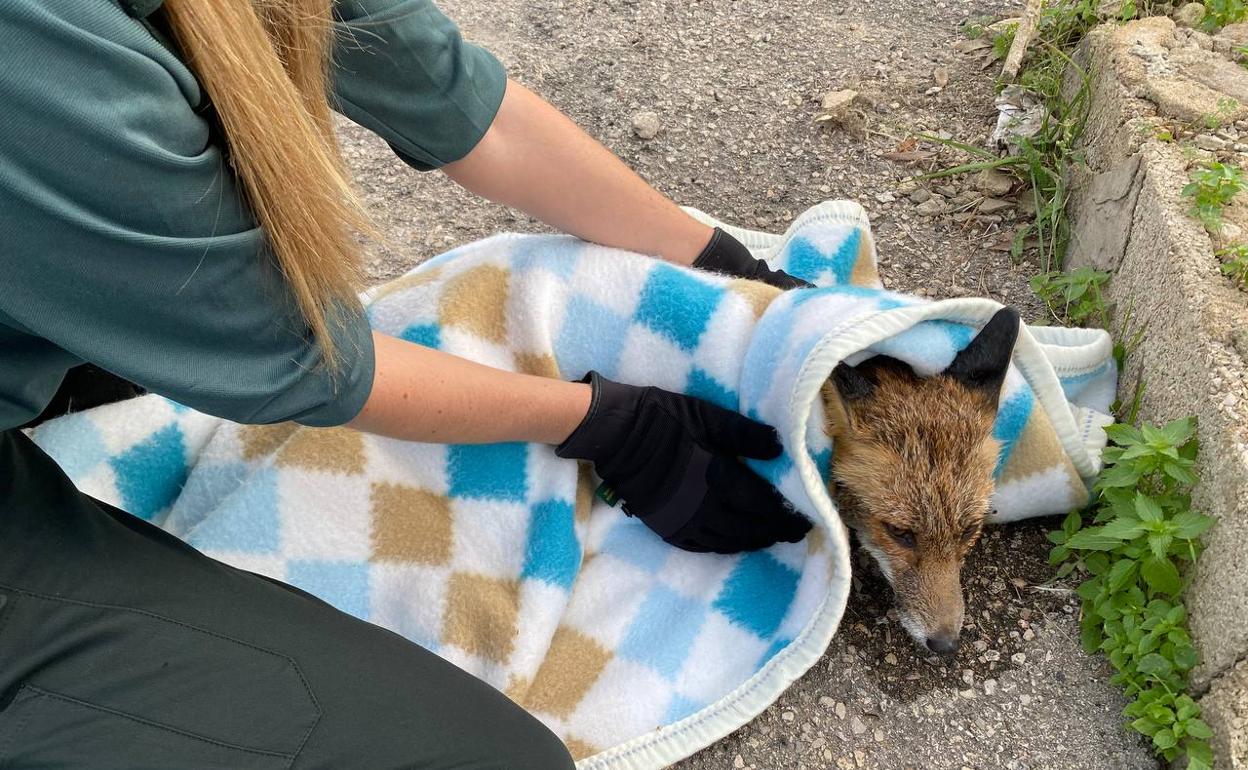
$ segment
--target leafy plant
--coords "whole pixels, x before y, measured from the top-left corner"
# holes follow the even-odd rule
[[[992,47],[994,56],[998,59],[1003,60],[1006,58],[1011,47],[1018,27],[1017,23],[1007,25],[1000,31],[995,34],[992,39]]]
[[[1202,119],[1204,126],[1207,130],[1216,130],[1232,120],[1236,111],[1239,106],[1239,102],[1233,98],[1223,97],[1218,100],[1218,109],[1214,112],[1205,114]]]
[[[1248,186],[1248,179],[1242,170],[1235,166],[1214,161],[1206,163],[1190,174],[1190,183],[1183,188],[1182,195],[1192,199],[1193,205],[1188,213],[1200,219],[1208,231],[1215,232],[1221,229],[1222,212],[1239,192]]]
[[[1106,428],[1113,444],[1104,451],[1105,468],[1095,485],[1090,523],[1076,510],[1048,538],[1055,544],[1049,556],[1062,578],[1076,572],[1084,579],[1075,591],[1082,601],[1081,637],[1085,650],[1103,652],[1117,671],[1112,680],[1134,701],[1124,710],[1132,728],[1151,738],[1155,750],[1169,762],[1186,756],[1188,770],[1208,770],[1212,767],[1211,730],[1200,718],[1200,706],[1186,694],[1188,674],[1199,660],[1187,629],[1185,608],[1181,600],[1185,580],[1180,567],[1195,562],[1201,550],[1200,536],[1213,525],[1214,519],[1191,509],[1190,488],[1198,480],[1193,470],[1198,450],[1195,418],[1184,418],[1161,427],[1118,424]]]
[[[1056,271],[1039,274],[1030,279],[1030,287],[1046,304],[1050,311],[1058,321],[1081,324],[1091,319],[1104,326],[1106,321],[1106,309],[1101,290],[1110,277],[1109,273],[1095,270],[1089,267],[1081,267],[1073,271],[1067,272]]]
[[[1229,24],[1243,21],[1248,14],[1248,9],[1243,0],[1204,0],[1205,15],[1201,25],[1206,31],[1211,32]]]
[[[1217,250],[1216,255],[1224,261],[1221,267],[1221,272],[1230,277],[1239,285],[1248,288],[1248,245],[1242,244],[1238,244]]]

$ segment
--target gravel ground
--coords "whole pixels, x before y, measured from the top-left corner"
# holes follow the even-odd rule
[[[873,216],[884,276],[893,288],[934,296],[982,295],[1013,303],[1032,321],[1043,316],[1025,283],[1039,266],[1011,263],[1006,249],[1015,224],[1015,202],[985,204],[970,192],[971,181],[925,185],[917,192],[902,179],[953,162],[943,154],[914,166],[884,156],[912,149],[905,139],[924,130],[982,144],[994,119],[992,71],[954,48],[963,20],[1010,11],[1010,3],[906,0],[588,0],[444,0],[442,5],[471,38],[494,50],[514,77],[542,93],[674,199],[747,226],[781,230],[799,211],[826,198],[856,198]],[[1158,767],[1139,742],[1120,727],[1123,700],[1109,683],[1107,665],[1078,651],[1077,604],[1066,590],[1042,588],[1049,577],[1044,521],[997,528],[987,536],[967,567],[968,621],[961,653],[949,662],[921,658],[889,610],[888,587],[866,562],[843,622],[824,659],[753,723],[676,766],[685,770],[736,768],[1114,769]],[[538,231],[539,224],[461,191],[439,175],[417,175],[392,158],[384,144],[357,128],[343,124],[344,147],[361,188],[388,241],[375,249],[369,269],[376,280],[392,277],[446,248],[502,230]],[[860,92],[847,125],[833,129],[815,124],[823,94],[846,87]],[[633,117],[644,110],[657,114],[661,130],[645,141],[633,132]],[[994,204],[1005,211],[982,216]],[[932,218],[920,212],[950,209]]]

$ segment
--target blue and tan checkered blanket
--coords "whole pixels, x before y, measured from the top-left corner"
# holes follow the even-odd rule
[[[858,205],[839,201],[810,209],[781,236],[728,228],[762,257],[825,288],[782,294],[759,284],[704,274],[565,237],[501,235],[438,257],[367,296],[369,318],[379,330],[497,367],[572,380],[592,368],[623,382],[655,385],[709,399],[777,426],[788,450],[780,459],[755,466],[817,525],[805,541],[738,556],[692,554],[669,548],[637,521],[595,498],[591,472],[539,445],[442,446],[379,439],[346,429],[233,425],[152,395],[51,421],[34,434],[82,489],[163,527],[216,558],[299,586],[346,611],[410,638],[497,687],[549,725],[570,747],[582,768],[659,768],[688,755],[753,718],[820,657],[837,626],[847,599],[850,563],[847,540],[825,485],[831,454],[818,393],[836,363],[886,352],[929,374],[943,368],[999,305],[986,299],[925,300],[881,290],[869,224]],[[1116,375],[1108,337],[1099,331],[1035,328],[1022,331],[995,428],[1002,443],[995,506],[1000,520],[1062,512],[1087,500],[1086,482],[1097,473]]]

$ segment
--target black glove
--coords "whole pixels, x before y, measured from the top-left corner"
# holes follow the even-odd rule
[[[781,270],[771,270],[765,262],[754,258],[746,247],[730,235],[717,227],[707,245],[691,265],[696,268],[763,282],[784,290],[799,288],[812,288],[813,284],[790,275]]]
[[[771,460],[783,451],[773,428],[702,400],[652,387],[639,387],[615,383],[592,371],[587,377],[593,391],[590,409],[581,423],[556,450],[557,456],[592,461],[598,474],[624,501],[624,513],[637,517],[669,544],[689,551],[731,553],[765,548],[779,541],[798,542],[811,527],[807,519],[793,510],[774,488],[740,461],[739,456]]]

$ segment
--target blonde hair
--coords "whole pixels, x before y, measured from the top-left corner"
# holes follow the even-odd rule
[[[325,363],[334,369],[339,357],[330,328],[340,308],[354,306],[360,282],[360,249],[352,232],[370,230],[351,185],[333,130],[327,95],[329,56],[332,35],[331,0],[166,0],[164,5],[171,30],[211,100],[225,134],[229,158],[302,313],[324,353]]]

